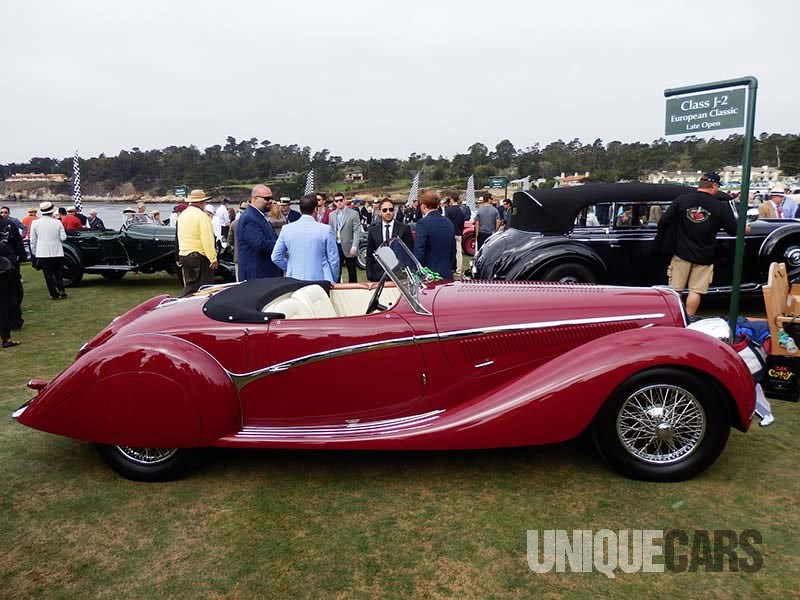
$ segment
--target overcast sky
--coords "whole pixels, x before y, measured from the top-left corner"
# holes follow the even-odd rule
[[[650,142],[664,134],[664,88],[753,75],[759,79],[756,132],[798,133],[800,98],[796,32],[800,7],[798,0],[696,0],[655,3],[643,0],[559,1],[319,1],[72,1],[1,0],[0,5],[0,54],[4,68],[0,82],[0,163],[29,160],[32,156],[111,155],[133,147],[148,149],[193,144],[200,148],[223,143],[227,135],[327,149],[344,157],[406,157],[412,152],[451,156],[479,140],[491,147],[506,137],[518,148],[559,139]]]

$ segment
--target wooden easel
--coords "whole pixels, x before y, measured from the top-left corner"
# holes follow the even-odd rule
[[[789,285],[785,263],[774,263],[770,265],[767,285],[762,288],[765,304],[767,320],[769,325],[771,340],[771,355],[787,356],[800,358],[800,352],[792,354],[780,345],[778,339],[778,333],[782,330],[784,325],[791,323],[800,323],[800,284]]]

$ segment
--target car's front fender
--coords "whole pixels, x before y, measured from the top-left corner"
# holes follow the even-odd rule
[[[769,270],[769,265],[773,262],[787,262],[787,271],[791,272],[800,269],[800,223],[791,223],[780,227],[771,232],[762,243],[759,252],[759,269],[765,281]]]
[[[706,334],[677,327],[651,327],[624,331],[599,338],[516,376],[508,375],[501,385],[487,390],[444,412],[424,425],[386,435],[384,440],[374,439],[361,447],[396,449],[465,449],[498,446],[520,446],[562,442],[578,436],[590,425],[602,405],[624,383],[637,373],[659,367],[669,367],[688,371],[705,378],[717,388],[731,415],[731,425],[743,430],[748,429],[755,402],[754,382],[744,362],[730,347]]]
[[[235,388],[224,368],[205,351],[191,343],[175,337],[159,334],[142,334],[120,337],[82,355],[34,398],[18,418],[19,423],[44,431],[95,443],[145,447],[198,447],[211,445],[215,440],[238,429],[242,422]]]

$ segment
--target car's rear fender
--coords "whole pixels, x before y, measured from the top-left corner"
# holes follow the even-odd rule
[[[205,351],[185,340],[162,334],[142,334],[117,337],[80,357],[37,395],[18,418],[20,423],[40,430],[96,443],[146,447],[198,447],[210,445],[219,438],[238,429],[242,422],[235,388],[224,368]]]
[[[605,277],[607,270],[606,264],[599,255],[587,246],[564,238],[545,238],[538,238],[535,248],[529,249],[525,255],[519,258],[516,269],[518,275],[512,279],[541,280],[545,272],[559,264],[570,262],[578,263],[588,268],[602,281]]]

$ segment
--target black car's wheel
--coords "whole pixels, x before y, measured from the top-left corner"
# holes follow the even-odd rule
[[[367,247],[366,243],[360,243],[358,248],[357,255],[357,261],[358,267],[365,271],[366,265]]]
[[[730,430],[730,417],[725,400],[714,386],[697,375],[674,368],[658,368],[642,372],[630,378],[605,403],[596,416],[592,426],[592,433],[596,448],[613,469],[631,478],[650,481],[679,481],[691,478],[709,467],[719,456],[726,444]]]
[[[462,237],[462,249],[463,253],[469,256],[474,256],[476,249],[476,238],[474,232],[470,232]]]
[[[104,462],[120,475],[130,480],[154,482],[174,480],[180,478],[192,467],[200,453],[200,449],[168,448],[145,448],[96,444],[95,448]]]
[[[77,256],[70,252],[65,252],[63,266],[63,282],[65,287],[76,287],[81,283],[83,275],[83,268]]]
[[[546,281],[552,281],[566,283],[588,283],[592,284],[597,283],[597,279],[595,275],[589,268],[582,264],[577,262],[565,262],[549,268],[542,273],[541,280]]]
[[[105,279],[112,280],[120,280],[126,275],[127,271],[107,271],[102,273],[102,275]]]
[[[791,240],[795,243],[788,243],[781,248],[775,254],[775,256],[772,262],[783,262],[786,264],[787,272],[790,281],[795,281],[800,274],[800,245],[796,244],[797,240]]]

